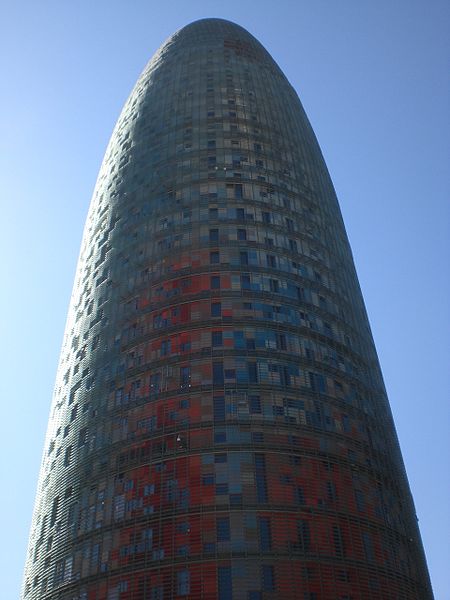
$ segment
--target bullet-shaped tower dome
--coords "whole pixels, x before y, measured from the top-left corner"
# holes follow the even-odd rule
[[[273,59],[256,39],[238,25],[219,19],[203,19],[175,32],[149,62],[125,105],[107,149],[88,214],[56,382],[32,526],[23,590],[25,600],[160,600],[180,598],[216,600],[432,599],[432,594],[412,502],[379,365],[336,196],[319,147],[297,95]]]

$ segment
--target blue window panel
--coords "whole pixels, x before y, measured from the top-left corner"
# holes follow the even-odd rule
[[[224,379],[223,362],[214,362],[213,365],[213,384],[216,385],[223,385],[224,381]]]
[[[258,502],[266,503],[267,501],[266,469],[265,460],[265,455],[261,454],[255,454],[255,464],[256,486],[257,496]]]
[[[220,289],[220,276],[218,275],[214,275],[210,277],[210,288],[213,289]]]
[[[247,365],[248,371],[248,378],[250,383],[257,383],[258,381],[258,371],[257,364],[253,362],[249,362]]]
[[[227,439],[227,436],[226,431],[220,430],[219,430],[215,432],[214,437],[214,442],[217,443],[226,443]]]
[[[218,567],[218,600],[232,600],[233,596],[232,589],[232,572],[231,567]]]
[[[234,338],[234,347],[237,349],[244,349],[245,347],[245,342],[244,335],[243,331],[235,331],[233,336]]]
[[[234,369],[225,369],[224,372],[224,378],[228,380],[235,380],[236,378],[236,370]]]
[[[262,565],[262,586],[263,590],[268,591],[275,591],[275,582],[274,567],[271,565]]]
[[[214,421],[225,421],[225,400],[224,396],[215,396],[213,399]]]
[[[228,494],[228,483],[219,483],[221,484],[216,484],[216,491],[215,489],[216,495],[224,495]]]
[[[212,346],[215,347],[219,347],[223,345],[223,340],[222,331],[213,331],[212,334]]]
[[[249,374],[247,368],[243,367],[240,368],[236,370],[236,381],[239,383],[248,383],[249,381]]]
[[[272,547],[271,534],[271,528],[270,519],[267,517],[259,517],[258,521],[259,527],[260,548],[262,552],[266,552],[270,551]]]
[[[221,483],[228,482],[228,471],[224,469],[222,469],[218,468],[216,474],[216,483]]]
[[[214,302],[212,303],[211,304],[211,316],[214,317],[220,317],[221,315],[221,302]]]
[[[229,493],[237,494],[241,494],[242,492],[242,485],[243,484],[234,482],[229,484]]]
[[[190,574],[188,570],[185,570],[177,572],[177,594],[183,596],[190,595]]]
[[[253,414],[260,414],[261,412],[261,401],[260,396],[255,395],[251,395],[250,397],[249,395],[249,405],[250,413]]]
[[[218,517],[216,521],[217,541],[221,542],[230,541],[230,522],[228,517]]]
[[[244,290],[250,290],[251,288],[251,282],[250,275],[246,274],[242,275],[241,276],[241,288]]]

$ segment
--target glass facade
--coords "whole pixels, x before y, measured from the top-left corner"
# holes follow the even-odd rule
[[[179,30],[162,46],[144,70],[122,112],[106,152],[87,219],[54,394],[29,545],[22,597],[27,600],[163,600],[177,598],[212,600],[425,600],[432,596],[414,510],[351,253],[333,187],[316,140],[296,94],[266,50],[243,28],[221,19],[205,19]]]

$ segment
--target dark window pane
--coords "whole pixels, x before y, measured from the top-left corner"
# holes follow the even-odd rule
[[[213,398],[214,416],[214,420],[217,421],[224,421],[225,419],[225,400],[224,396],[216,396]]]
[[[223,385],[224,381],[223,363],[221,362],[214,362],[213,365],[213,384],[216,385]]]
[[[259,527],[260,547],[262,552],[266,552],[271,550],[272,545],[271,538],[271,528],[270,519],[267,517],[259,517],[258,522],[259,520]]]
[[[271,565],[262,565],[262,586],[265,591],[274,591],[275,587],[274,567]]]
[[[218,517],[216,521],[217,537],[217,542],[230,541],[230,522],[228,517]]]
[[[213,347],[217,347],[222,346],[222,331],[213,331],[212,334],[212,345]]]
[[[232,600],[232,574],[231,567],[218,567],[217,573],[218,581],[218,600]]]
[[[211,316],[214,317],[220,317],[221,315],[221,303],[219,302],[213,302],[215,303],[211,303]]]
[[[210,285],[211,289],[220,289],[220,276],[218,275],[212,275],[210,279]]]

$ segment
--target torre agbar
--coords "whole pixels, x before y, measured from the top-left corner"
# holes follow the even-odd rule
[[[22,596],[26,600],[425,600],[433,598],[412,501],[376,353],[338,203],[320,148],[294,89],[262,45],[240,26],[220,19],[203,19],[180,29],[164,43],[146,67],[124,107],[107,148],[87,218],[54,393],[32,525]]]

